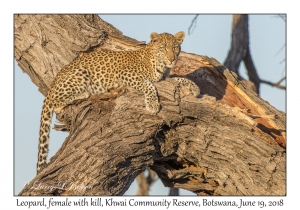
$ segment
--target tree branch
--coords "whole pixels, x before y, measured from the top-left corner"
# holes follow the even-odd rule
[[[261,80],[261,83],[267,84],[271,86],[276,87],[280,89],[286,90],[286,86],[284,86],[280,85],[282,81],[283,82],[286,78],[286,76],[281,79],[276,83],[268,82],[270,81]]]
[[[195,16],[192,21],[191,24],[188,29],[188,35],[192,35],[191,34],[193,31],[195,29],[197,20],[198,14],[196,15]]]
[[[229,51],[226,59],[224,63],[225,66],[232,71],[239,75],[238,71],[240,64],[240,63],[244,58],[247,52],[247,50],[249,43],[248,21],[248,15],[233,15],[232,28],[232,32],[231,47]]]
[[[281,18],[285,23],[286,21],[286,15],[284,14],[279,14],[274,16],[274,17],[278,17]]]
[[[249,80],[254,83],[256,91],[258,94],[260,91],[260,83],[261,81],[259,77],[253,61],[251,55],[249,45],[246,49],[246,53],[243,59],[244,63],[248,73]]]
[[[273,83],[260,79],[258,74],[251,56],[249,44],[248,18],[248,15],[233,15],[232,30],[232,36],[231,47],[228,53],[228,55],[224,63],[226,67],[238,74],[239,79],[243,79],[239,74],[238,70],[241,61],[243,61],[245,65],[246,69],[248,73],[249,79],[255,86],[253,89],[259,94],[260,90],[260,83],[264,83],[280,89],[287,89],[279,84],[283,81],[279,81],[278,83]],[[277,15],[285,21],[285,16]],[[277,55],[285,46],[285,43],[282,48],[278,51]]]

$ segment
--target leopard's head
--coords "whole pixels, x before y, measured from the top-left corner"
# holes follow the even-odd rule
[[[156,32],[152,32],[150,36],[151,40],[150,45],[158,59],[158,63],[160,63],[161,67],[165,67],[170,68],[174,67],[176,63],[181,49],[180,46],[185,36],[185,33],[181,31],[181,32],[176,33],[174,36],[170,34],[166,33],[158,34]]]

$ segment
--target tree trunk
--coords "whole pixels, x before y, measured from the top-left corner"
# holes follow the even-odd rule
[[[243,15],[237,14],[233,16],[232,27],[232,36],[231,47],[228,53],[228,55],[224,63],[225,66],[232,71],[233,71],[239,75],[238,71],[241,61],[243,61],[248,73],[249,79],[253,84],[253,88],[258,94],[260,90],[260,79],[257,72],[253,61],[251,56],[249,42],[248,17],[248,15]],[[251,83],[248,85],[252,85]]]
[[[155,83],[163,109],[156,115],[151,115],[146,111],[143,94],[129,87],[121,87],[111,92],[81,100],[64,108],[57,118],[66,125],[56,126],[57,130],[68,130],[70,133],[57,153],[53,156],[45,169],[26,185],[19,195],[123,195],[136,177],[148,167],[157,173],[165,186],[185,189],[200,195],[286,195],[286,171],[285,132],[286,118],[285,113],[277,110],[268,103],[257,96],[247,84],[238,80],[237,75],[212,58],[181,52],[177,64],[171,71],[172,76],[186,76],[201,87],[201,96],[195,99],[188,90],[171,78]],[[45,95],[51,82],[59,70],[79,56],[83,56],[91,51],[106,48],[117,50],[131,50],[141,48],[145,44],[124,36],[111,25],[103,21],[96,15],[15,15],[15,57],[20,67],[26,72]],[[34,188],[35,183],[40,183],[46,187]]]
[[[137,193],[136,195],[141,196],[145,196],[149,195],[149,191],[152,184],[153,185],[157,179],[156,178],[156,173],[153,171],[149,169],[148,170],[148,176],[146,177],[145,173],[143,173],[139,174],[136,178],[138,184],[138,188]]]

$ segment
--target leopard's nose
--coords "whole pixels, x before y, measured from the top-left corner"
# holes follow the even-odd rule
[[[171,63],[175,60],[174,57],[168,57],[168,59]]]

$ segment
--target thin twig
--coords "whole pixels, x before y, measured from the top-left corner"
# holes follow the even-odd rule
[[[274,56],[278,55],[284,48],[286,46],[285,42],[283,45],[279,50]]]
[[[262,83],[264,83],[270,85],[274,87],[276,87],[280,89],[286,90],[286,86],[283,86],[279,84],[286,79],[286,76],[284,77],[277,82],[278,83],[273,83],[268,81],[262,80],[259,81]]]
[[[286,15],[284,14],[278,14],[279,17],[286,22]]]
[[[285,57],[282,61],[281,60],[279,64],[281,64],[285,62],[286,61]]]
[[[196,20],[197,22],[198,13],[193,19],[190,26],[189,25],[188,34],[189,35],[192,33],[196,26]],[[193,28],[192,27],[193,25],[194,27]],[[191,27],[192,29],[192,30],[191,31]]]
[[[278,14],[271,17],[279,18],[278,17],[282,19],[282,20],[286,22],[286,15],[284,14]]]

